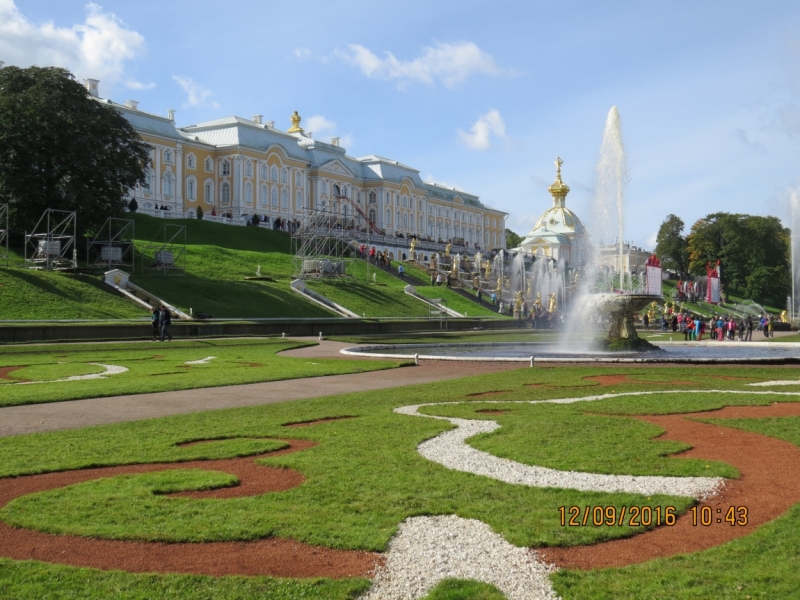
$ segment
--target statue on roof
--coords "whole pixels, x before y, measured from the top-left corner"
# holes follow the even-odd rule
[[[289,133],[299,132],[303,132],[303,129],[299,126],[302,119],[296,110],[291,117],[292,126],[286,131]]]

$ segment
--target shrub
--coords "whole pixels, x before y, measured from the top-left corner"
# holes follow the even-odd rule
[[[196,215],[197,219],[202,220],[204,215],[202,208],[203,207],[198,207],[196,211]]]
[[[133,199],[131,199],[128,205],[129,211],[133,213],[137,211],[138,207],[138,203],[134,197]]]

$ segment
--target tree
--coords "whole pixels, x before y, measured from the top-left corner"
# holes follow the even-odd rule
[[[770,300],[778,304],[783,303],[791,288],[790,247],[790,231],[782,226],[779,218],[725,213],[713,213],[699,220],[693,225],[687,240],[687,247],[689,254],[689,268],[692,273],[705,275],[707,263],[714,263],[720,259],[722,283],[740,291],[746,296],[758,301]]]
[[[202,207],[198,207],[196,212],[196,216],[198,220],[202,220],[204,215]]]
[[[128,204],[126,196],[131,187],[144,181],[149,149],[132,127],[114,108],[91,98],[85,88],[66,69],[32,67],[24,69],[11,66],[0,70],[0,202],[9,202],[10,228],[18,236],[24,231],[31,231],[44,211],[49,208],[77,212],[78,236],[90,235],[100,227],[108,217],[123,217]]]
[[[678,272],[681,277],[685,277],[688,272],[688,260],[687,243],[686,239],[683,235],[684,223],[682,219],[670,213],[662,223],[657,234],[655,253],[661,260],[664,267]]]
[[[506,248],[514,248],[518,247],[523,242],[524,238],[507,228],[505,229],[506,243]]]

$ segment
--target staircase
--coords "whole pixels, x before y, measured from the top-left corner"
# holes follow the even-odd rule
[[[178,319],[189,321],[194,320],[194,318],[168,303],[129,281],[129,274],[118,269],[114,269],[104,274],[104,280],[105,284],[111,287],[116,291],[150,313],[154,307],[165,306],[172,316]]]

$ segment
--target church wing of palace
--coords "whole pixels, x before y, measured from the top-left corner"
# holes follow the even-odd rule
[[[146,183],[129,192],[142,208],[165,207],[193,218],[200,206],[204,212],[232,213],[233,217],[255,214],[299,220],[303,208],[332,207],[343,212],[351,210],[346,202],[338,204],[334,195],[346,196],[355,202],[376,226],[387,233],[461,243],[486,249],[505,247],[505,213],[482,204],[476,196],[454,189],[422,181],[417,170],[392,160],[373,155],[356,158],[347,155],[336,137],[327,143],[316,140],[300,126],[301,118],[295,111],[288,131],[277,130],[274,121],[263,121],[260,114],[252,118],[228,117],[180,128],[176,127],[172,110],[166,118],[141,111],[137,102],[129,100],[122,104],[98,98],[98,80],[85,80],[91,95],[119,111],[152,148]]]

